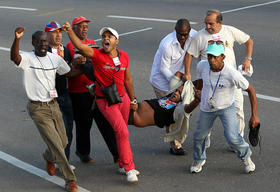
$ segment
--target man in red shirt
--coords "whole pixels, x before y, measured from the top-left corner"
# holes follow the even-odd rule
[[[115,136],[114,132],[111,126],[106,119],[99,110],[97,106],[95,106],[93,111],[92,108],[94,98],[90,94],[86,86],[92,84],[93,82],[87,78],[84,74],[83,74],[74,78],[68,78],[68,88],[72,102],[73,107],[74,117],[76,128],[76,154],[78,155],[82,162],[87,163],[93,162],[93,160],[90,156],[90,132],[93,118],[94,118],[99,130],[101,133],[109,149],[113,156],[115,163],[118,158],[118,154]],[[90,44],[96,44],[95,41],[87,38],[88,32],[88,24],[90,20],[84,17],[80,16],[74,18],[72,22],[73,31],[82,43],[87,45]],[[81,55],[77,54],[74,49],[75,48],[71,41],[68,41],[67,47],[70,52],[72,59],[77,57],[81,58],[81,62],[84,63],[87,59],[90,63],[90,58],[86,58]]]
[[[76,35],[67,21],[64,25],[64,29],[75,46],[77,48],[86,56],[91,58],[97,83],[95,91],[97,105],[102,113],[112,126],[115,132],[119,155],[119,169],[121,173],[126,173],[128,182],[137,182],[138,180],[137,176],[139,173],[135,168],[129,141],[129,134],[127,126],[128,119],[130,108],[136,111],[137,101],[134,94],[133,83],[129,68],[129,59],[127,53],[116,48],[119,41],[119,36],[116,30],[109,27],[105,27],[100,30],[100,34],[102,37],[102,43],[103,49],[94,49],[82,43]],[[117,91],[121,98],[121,102],[109,106],[107,101],[101,89],[105,87],[111,86],[113,81],[115,81]]]

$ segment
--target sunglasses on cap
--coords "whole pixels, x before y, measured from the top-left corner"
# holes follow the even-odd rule
[[[208,41],[208,45],[216,43],[218,45],[223,45],[224,44],[223,41],[219,40],[218,41],[210,40]]]

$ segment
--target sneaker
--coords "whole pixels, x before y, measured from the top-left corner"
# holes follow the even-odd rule
[[[74,171],[76,167],[75,166],[70,164],[70,168]],[[58,165],[56,163],[55,165],[55,169],[59,169]]]
[[[249,136],[249,141],[253,147],[257,146],[259,142],[259,133],[260,125],[259,123],[256,127],[252,127],[252,125],[250,125]]]
[[[120,174],[125,175],[126,173],[125,169],[123,168],[119,168],[118,170]],[[136,175],[136,176],[140,175],[140,172],[138,170],[134,169],[130,171],[134,171]]]
[[[203,166],[206,162],[206,160],[201,161],[203,162],[196,163],[198,162],[193,162],[192,166],[190,168],[190,172],[193,173],[198,173],[202,171],[202,168]]]
[[[51,176],[54,176],[55,174],[55,163],[49,161],[45,159],[46,163],[46,169],[47,173]]]
[[[209,134],[206,138],[205,142],[205,146],[206,150],[208,148],[210,148],[211,143],[210,136]]]
[[[182,147],[177,149],[178,148],[171,147],[169,151],[171,154],[176,155],[185,155],[185,152],[183,148]]]
[[[68,192],[77,192],[78,190],[78,188],[76,184],[75,185],[75,181],[71,180],[67,180],[69,181],[66,181],[65,186],[65,190]]]
[[[86,163],[92,163],[95,161],[88,155],[83,155],[76,151],[76,155],[80,158],[81,162]]]
[[[252,161],[250,157],[249,157],[244,161],[245,167],[245,171],[246,173],[250,173],[255,171],[255,165]]]
[[[134,169],[133,170],[129,170],[131,171],[126,172],[127,177],[127,181],[131,183],[133,183],[138,182],[138,178]]]

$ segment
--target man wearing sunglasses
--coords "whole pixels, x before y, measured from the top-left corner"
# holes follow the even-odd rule
[[[176,24],[174,31],[163,38],[155,55],[151,72],[150,78],[150,82],[154,89],[157,98],[161,98],[167,95],[167,94],[170,89],[169,85],[171,80],[178,70],[184,74],[186,68],[184,68],[183,61],[186,51],[190,44],[191,40],[196,33],[196,31],[191,28],[188,19],[179,19]],[[170,143],[170,153],[176,155],[184,155],[185,153],[180,142],[175,140]],[[166,132],[168,133],[171,131],[167,127]]]
[[[206,51],[208,44],[208,40],[221,41],[224,43],[225,49],[225,61],[231,65],[236,69],[236,63],[234,51],[233,47],[235,42],[240,44],[244,44],[246,48],[245,56],[242,62],[243,68],[245,72],[249,71],[252,58],[253,46],[253,41],[248,34],[245,33],[234,27],[222,24],[222,14],[217,10],[208,10],[205,19],[205,23],[206,27],[198,32],[196,36],[192,41],[189,47],[185,56],[184,63],[186,67],[186,74],[185,79],[191,79],[190,69],[193,56],[202,60],[207,60],[207,56]],[[239,127],[239,132],[243,137],[245,125],[244,120],[243,101],[243,97],[241,89],[236,89],[235,94],[235,105]],[[210,134],[209,136],[206,145],[210,148]]]
[[[212,128],[214,121],[218,116],[224,126],[224,135],[228,144],[236,153],[238,157],[242,160],[245,165],[245,172],[248,173],[255,171],[255,166],[250,157],[252,153],[247,142],[244,139],[238,132],[238,127],[237,116],[235,110],[234,94],[236,87],[243,89],[248,93],[251,105],[251,117],[249,121],[249,125],[255,127],[260,124],[257,108],[257,102],[256,93],[254,89],[244,77],[232,66],[224,62],[225,58],[225,49],[223,43],[211,42],[206,50],[207,60],[200,61],[197,65],[197,75],[198,87],[202,87],[201,97],[200,114],[196,129],[194,133],[194,140],[193,155],[194,161],[190,169],[190,173],[197,173],[202,171],[202,167],[206,162],[206,148],[205,143],[208,135]]]

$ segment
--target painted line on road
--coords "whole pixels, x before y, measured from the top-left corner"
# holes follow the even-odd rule
[[[40,177],[48,181],[58,185],[64,188],[65,182],[65,180],[59,177],[55,176],[51,176],[45,171],[29,164],[22,161],[8,154],[1,151],[0,152],[0,159],[1,159],[11,164],[28,172],[35,175]],[[81,192],[91,192],[79,186],[78,187],[78,191]]]
[[[136,20],[151,21],[166,22],[172,23],[176,23],[178,21],[176,20],[171,20],[163,19],[151,18],[135,17],[125,16],[111,15],[107,15],[107,17],[114,18],[127,19]],[[190,24],[197,24],[197,22],[194,22],[190,21]]]
[[[75,9],[73,8],[69,8],[65,9],[62,9],[55,11],[45,13],[38,15],[41,16],[45,16],[54,15],[59,13],[63,13],[68,11],[72,11]]]
[[[280,1],[280,0],[275,0],[277,1],[273,1],[259,4],[248,6],[243,7],[230,10],[221,12],[222,14],[227,13],[238,11],[248,9],[257,7],[262,6],[269,5],[270,4],[279,3]]]
[[[150,27],[148,28],[146,28],[134,31],[124,33],[120,34],[119,35],[119,36],[123,36],[127,35],[141,32],[150,30],[153,28]],[[96,41],[100,41],[103,39],[95,39],[97,40],[93,40]]]
[[[280,102],[280,98],[269,96],[260,94],[256,94],[257,98],[271,101]],[[243,90],[243,95],[249,96],[248,95],[248,93],[244,91]]]
[[[37,9],[29,8],[13,7],[5,6],[0,6],[0,8],[5,9],[11,9],[20,10],[33,11],[37,11]]]

